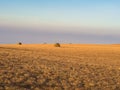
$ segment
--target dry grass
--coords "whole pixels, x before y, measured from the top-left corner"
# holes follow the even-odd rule
[[[0,90],[120,90],[120,45],[88,45],[80,44],[82,45],[72,44],[62,44],[60,49],[53,46],[55,45],[50,44],[44,44],[38,45],[40,44],[32,45],[14,45],[10,44],[12,45],[0,45]]]

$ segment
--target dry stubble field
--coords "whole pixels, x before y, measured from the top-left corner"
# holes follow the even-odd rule
[[[86,44],[88,45],[80,44],[62,44],[60,48],[55,47],[51,44],[47,44],[23,45],[2,45],[1,43],[0,48],[0,90],[120,90],[120,45],[92,45]]]

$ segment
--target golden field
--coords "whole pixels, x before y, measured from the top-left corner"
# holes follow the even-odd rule
[[[53,44],[27,44],[23,45],[11,44],[7,45],[1,44],[0,47],[0,90],[120,90],[120,45],[115,44],[111,45],[87,44],[61,44],[61,47],[56,47],[55,48]]]

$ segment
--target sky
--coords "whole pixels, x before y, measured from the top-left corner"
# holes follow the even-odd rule
[[[15,43],[20,41],[26,43],[45,43],[43,42],[53,43],[57,42],[64,43],[120,43],[120,39],[119,41],[120,35],[120,0],[0,0],[0,43]]]

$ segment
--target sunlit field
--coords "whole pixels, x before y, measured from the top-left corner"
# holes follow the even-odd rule
[[[61,47],[56,47],[55,48],[53,44],[26,44],[21,45],[13,44],[5,45],[1,44],[0,47],[0,90],[120,90],[120,45],[114,44],[109,45],[82,44],[61,44]]]

